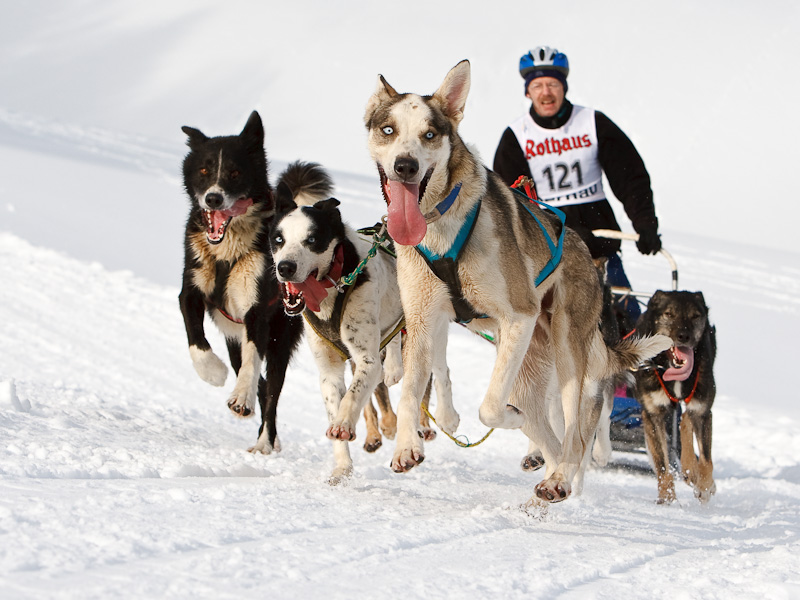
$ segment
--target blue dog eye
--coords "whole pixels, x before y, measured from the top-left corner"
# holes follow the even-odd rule
[[[311,236],[307,238],[307,242],[310,244],[311,244],[315,243],[316,239],[315,237]]]
[[[383,128],[382,127],[382,132],[386,135],[390,135],[394,133],[394,131],[392,127],[391,126],[387,126]]]
[[[436,135],[432,132],[427,132],[425,135],[426,139],[430,140],[434,138],[435,136]]]

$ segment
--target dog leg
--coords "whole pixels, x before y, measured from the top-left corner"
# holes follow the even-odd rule
[[[397,442],[390,467],[396,472],[405,472],[421,463],[424,459],[424,450],[422,433],[419,429],[421,414],[421,402],[432,373],[431,356],[442,350],[433,338],[432,331],[437,329],[436,322],[443,320],[437,313],[423,315],[420,310],[406,311],[406,322],[407,335],[404,342],[404,378],[397,413]],[[418,307],[423,310],[431,307]]]
[[[432,363],[433,381],[435,386],[437,403],[436,407],[435,418],[438,425],[442,430],[451,435],[455,433],[460,423],[460,417],[454,408],[452,394],[452,385],[446,359],[446,342],[445,349],[434,354]],[[446,340],[448,323],[444,323],[444,331],[437,331],[436,336]],[[430,396],[430,381],[426,393]]]
[[[521,428],[526,419],[518,407],[512,406],[508,402],[515,380],[521,366],[538,318],[538,314],[530,318],[519,318],[512,322],[505,321],[501,323],[497,346],[497,358],[492,373],[488,391],[479,409],[479,417],[484,426],[511,429]]]
[[[538,445],[531,440],[529,440],[528,451],[521,461],[521,467],[523,471],[536,471],[546,464],[541,451],[539,449]]]
[[[204,331],[205,304],[202,296],[194,285],[185,281],[179,297],[179,303],[185,326],[190,354],[194,368],[201,379],[214,386],[221,387],[227,378],[227,367],[223,362],[212,350],[205,336]]]
[[[342,397],[346,394],[346,388],[344,376],[344,362],[328,348],[314,336],[309,336],[309,344],[312,348],[320,374],[320,389],[324,400],[329,423],[333,424],[338,416]],[[330,485],[337,485],[352,474],[353,466],[348,442],[332,438],[332,444],[335,461],[335,467],[328,481]]]
[[[713,463],[711,459],[712,419],[711,411],[706,409],[693,410],[690,404],[681,422],[682,443],[683,444],[683,424],[685,420],[691,423],[698,446],[699,456],[695,461],[695,471],[692,475],[691,482],[694,488],[695,497],[702,503],[707,503],[716,491],[716,485],[713,479]],[[693,444],[689,443],[688,447],[694,457],[694,451]],[[687,451],[686,446],[682,444],[682,460],[683,465],[683,454]]]
[[[643,399],[642,418],[646,444],[658,482],[658,504],[673,503],[676,499],[674,480],[669,463],[669,451],[666,433],[666,416],[668,407],[658,405],[652,406],[653,403]]]
[[[351,351],[354,367],[353,378],[340,404],[337,416],[331,423],[326,435],[330,439],[339,439],[345,441],[353,441],[357,437],[355,428],[359,415],[380,381],[381,375],[381,368],[378,349],[376,344],[370,344],[376,347],[361,353],[354,353],[352,350],[369,348],[367,339],[351,344],[349,339],[346,343]]]
[[[397,430],[397,418],[392,408],[390,401],[389,391],[384,383],[379,383],[374,391],[374,395],[381,413],[380,424],[380,430],[386,438],[392,440],[395,438]]]
[[[364,408],[363,412],[366,423],[367,431],[364,447],[365,452],[374,453],[382,444],[382,439],[378,424],[378,416],[374,404],[369,400]]]
[[[431,377],[426,388],[421,404],[420,421],[421,435],[425,441],[431,441],[435,439],[437,435],[436,430],[432,428],[428,415],[430,398],[432,389],[433,377]]]
[[[258,383],[261,365],[263,360],[252,341],[246,340],[241,346],[241,365],[238,371],[236,385],[227,402],[228,408],[238,416],[243,417],[252,417],[258,395]]]
[[[581,417],[581,408],[584,395],[594,395],[596,388],[584,389],[586,366],[585,348],[580,348],[582,340],[570,331],[570,320],[564,310],[554,312],[551,321],[551,336],[554,352],[556,371],[560,388],[564,422],[564,434],[559,462],[552,474],[536,486],[536,493],[542,499],[551,502],[564,501],[571,494],[571,482],[578,470],[595,432],[597,415],[590,434]],[[599,330],[595,330],[594,335],[600,336]]]
[[[390,387],[398,383],[403,378],[403,369],[401,345],[401,335],[397,334],[385,347],[386,353],[383,363],[383,381],[386,386]]]
[[[276,424],[278,403],[285,380],[286,373],[293,348],[299,340],[303,326],[300,320],[285,320],[282,315],[277,315],[270,320],[268,335],[260,334],[258,339],[265,340],[264,355],[270,357],[267,361],[266,372],[266,378],[260,379],[258,397],[261,410],[261,423],[257,443],[248,451],[269,454],[273,451],[277,452],[281,450],[280,441],[278,437]]]
[[[614,383],[612,379],[602,383],[603,393],[603,406],[600,415],[592,451],[592,457],[595,463],[601,467],[605,467],[608,463],[612,454],[612,448],[610,438],[610,416],[613,409],[614,395]]]

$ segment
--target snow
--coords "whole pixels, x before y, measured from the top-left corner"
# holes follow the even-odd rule
[[[0,28],[0,165],[0,319],[0,598],[301,597],[712,598],[800,598],[800,406],[792,377],[800,332],[800,257],[794,248],[790,182],[779,166],[796,162],[797,114],[784,114],[784,127],[760,131],[744,118],[797,95],[781,66],[798,53],[798,5],[774,0],[755,6],[678,2],[663,8],[627,1],[608,6],[574,1],[559,19],[531,13],[531,32],[510,32],[505,12],[485,14],[477,2],[458,3],[461,11],[409,1],[403,11],[357,2],[278,4],[72,0],[64,3],[27,2],[6,6]],[[305,344],[291,364],[279,409],[280,454],[265,456],[246,453],[256,436],[256,420],[237,420],[224,405],[234,381],[219,389],[204,384],[193,371],[177,302],[186,202],[178,176],[186,123],[212,134],[237,133],[254,107],[264,118],[273,177],[292,159],[318,160],[331,169],[346,218],[355,226],[374,224],[382,213],[360,115],[379,71],[401,89],[431,93],[458,59],[471,59],[474,79],[462,133],[490,161],[502,128],[525,105],[514,63],[523,49],[541,42],[563,48],[573,61],[570,97],[604,110],[632,136],[651,170],[666,245],[679,264],[681,288],[704,291],[719,337],[713,453],[718,494],[702,507],[682,483],[675,506],[657,506],[655,479],[644,470],[591,469],[583,495],[533,516],[520,509],[541,477],[518,469],[528,443],[519,432],[497,431],[480,447],[462,450],[442,436],[426,445],[426,463],[402,476],[390,472],[391,440],[372,456],[362,451],[364,424],[352,449],[356,473],[348,485],[332,488],[325,482],[334,464],[315,369]],[[462,433],[474,441],[484,434],[476,415],[494,358],[491,345],[453,325],[448,352]],[[624,254],[630,277],[643,292],[669,287],[669,270],[660,257],[642,257],[632,248]],[[412,43],[386,47],[394,23],[413,29]],[[608,63],[607,56],[625,56],[638,88]],[[470,31],[470,36],[435,36],[452,26]],[[209,325],[211,345],[222,355],[223,340]],[[755,89],[742,80],[741,71],[757,74]],[[698,68],[684,68],[690,55],[703,59]],[[643,458],[615,455],[645,467]]]

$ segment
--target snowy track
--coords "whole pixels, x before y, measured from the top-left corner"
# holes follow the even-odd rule
[[[793,557],[800,553],[800,434],[795,417],[764,420],[757,409],[733,396],[726,383],[730,365],[720,364],[721,393],[715,408],[715,464],[719,491],[708,506],[697,505],[688,486],[679,485],[677,506],[656,506],[653,477],[611,469],[589,471],[584,496],[551,507],[544,519],[520,511],[540,477],[517,468],[527,443],[518,432],[497,431],[484,445],[464,451],[442,437],[427,445],[427,462],[404,476],[388,469],[393,443],[388,440],[374,456],[362,452],[363,422],[353,449],[356,475],[348,485],[333,489],[324,482],[333,464],[315,378],[305,346],[292,365],[278,415],[284,451],[274,456],[253,456],[244,450],[255,438],[257,422],[236,420],[223,405],[228,389],[209,388],[194,375],[183,338],[176,289],[157,286],[126,272],[112,272],[30,244],[10,234],[0,234],[0,315],[7,324],[0,333],[3,356],[0,373],[0,505],[0,589],[4,598],[57,597],[255,596],[268,589],[278,597],[305,597],[322,593],[334,598],[371,596],[569,598],[599,597],[672,598],[678,589],[691,590],[691,597],[790,597],[800,591],[800,576]],[[492,361],[492,346],[454,326],[449,351],[462,430],[474,440],[484,432],[475,415]],[[713,261],[708,271],[723,273]]]

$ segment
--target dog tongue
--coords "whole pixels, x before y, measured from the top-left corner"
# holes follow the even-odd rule
[[[218,233],[221,226],[230,218],[244,214],[253,203],[252,198],[238,200],[230,209],[219,211],[211,211],[210,215],[213,228],[213,236],[214,238],[218,237]]]
[[[390,180],[386,191],[389,201],[387,226],[390,235],[395,242],[402,245],[413,246],[418,244],[425,237],[427,226],[419,207],[419,186],[415,184],[408,184]]]
[[[328,290],[311,274],[303,283],[294,283],[288,282],[286,285],[290,293],[295,294],[302,293],[307,308],[314,312],[320,311],[320,304],[327,296]]]
[[[691,373],[693,368],[694,350],[689,347],[676,347],[671,348],[676,360],[683,361],[683,366],[676,368],[671,367],[666,370],[663,376],[664,381],[683,381],[687,379]]]

